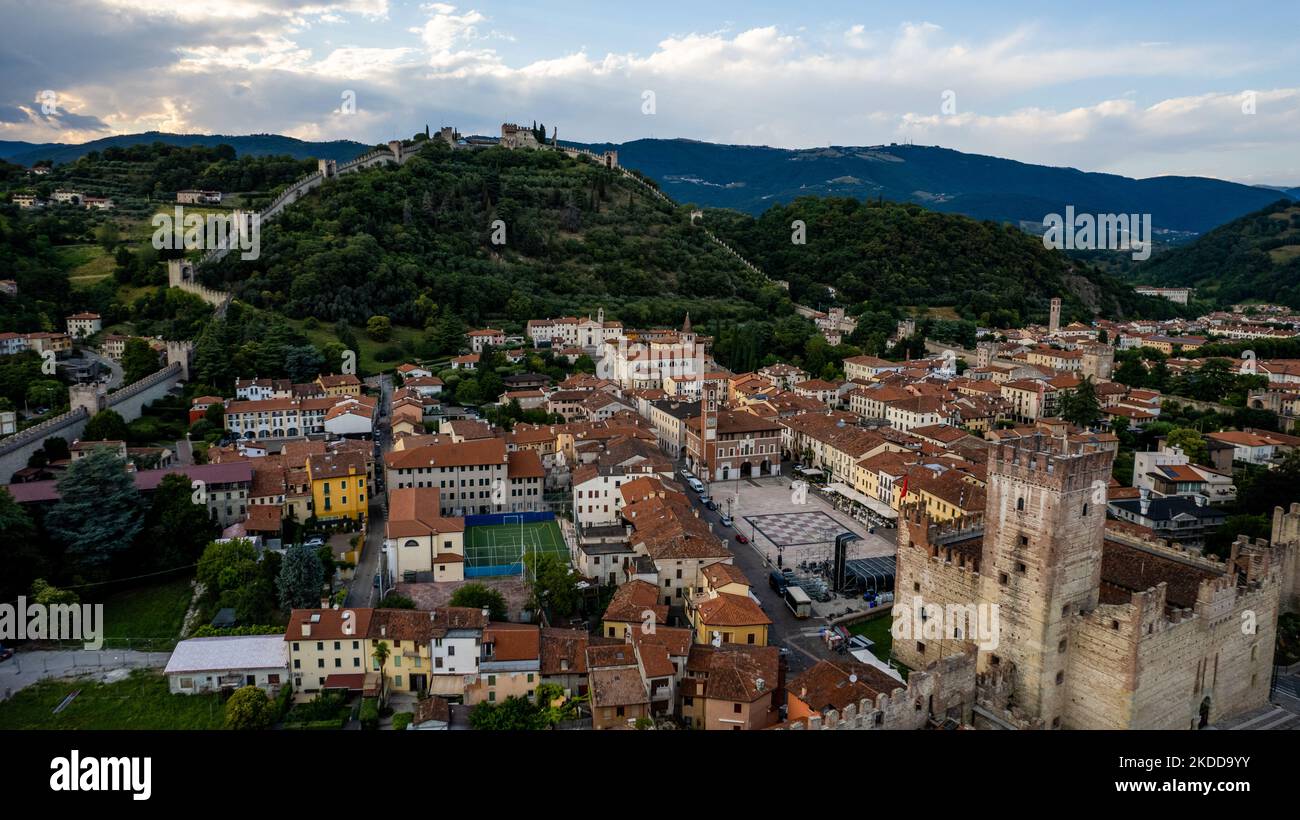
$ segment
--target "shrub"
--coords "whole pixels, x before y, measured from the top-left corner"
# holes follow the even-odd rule
[[[374,730],[378,728],[379,716],[379,707],[378,698],[363,698],[360,711],[359,718],[363,729],[368,730]]]
[[[398,731],[405,730],[412,721],[414,716],[412,712],[404,712],[394,714],[393,719],[393,729]]]
[[[276,720],[275,707],[264,691],[254,686],[245,686],[233,693],[227,702],[225,708],[225,728],[236,730],[257,730],[269,728]]]

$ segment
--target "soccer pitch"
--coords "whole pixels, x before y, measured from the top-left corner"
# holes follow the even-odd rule
[[[467,527],[465,532],[466,570],[479,570],[478,574],[517,574],[522,571],[522,559],[529,554],[554,554],[568,561],[568,550],[558,525],[554,520],[545,522],[513,523]]]

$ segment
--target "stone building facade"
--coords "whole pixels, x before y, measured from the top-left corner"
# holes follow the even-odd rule
[[[896,619],[902,605],[925,612],[926,631],[894,640],[894,656],[913,669],[923,669],[941,658],[976,647],[979,673],[999,673],[1008,683],[1001,695],[985,691],[976,700],[999,714],[992,724],[1015,727],[1188,729],[1207,725],[1267,704],[1278,613],[1297,606],[1297,552],[1300,548],[1300,505],[1276,511],[1272,542],[1239,539],[1224,563],[1160,540],[1148,539],[1106,524],[1105,491],[1114,453],[1086,444],[1039,436],[994,448],[990,455],[985,513],[936,526],[920,507],[905,507],[897,552]],[[992,641],[974,629],[976,617],[992,620],[997,629]]]

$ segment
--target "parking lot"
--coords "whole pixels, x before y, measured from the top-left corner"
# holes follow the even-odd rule
[[[826,525],[827,518],[838,525],[838,531],[850,531],[860,537],[849,544],[848,558],[893,556],[895,548],[892,530],[871,532],[867,525],[836,509],[810,489],[801,495],[794,492],[791,479],[783,476],[711,482],[708,492],[719,505],[719,511],[732,516],[740,532],[752,540],[754,550],[773,564],[780,555],[785,566],[832,557],[833,541],[823,540],[831,530]],[[791,545],[774,543],[774,539]],[[749,519],[756,519],[758,527]]]
[[[894,556],[893,530],[874,534],[862,523],[839,511],[811,491],[801,497],[794,496],[789,477],[776,476],[711,483],[709,493],[718,506],[717,511],[704,510],[696,493],[688,490],[687,495],[693,505],[700,507],[700,514],[728,544],[734,555],[733,563],[745,573],[764,611],[772,620],[768,643],[789,649],[789,674],[796,674],[822,658],[830,658],[834,655],[819,636],[827,620],[850,612],[866,610],[867,606],[860,596],[832,596],[831,601],[813,603],[813,618],[796,619],[782,596],[769,585],[768,576],[780,554],[784,565],[794,566],[825,555],[828,560],[833,552],[833,544],[808,544],[780,549],[744,519],[786,514],[821,513],[815,516],[768,520],[777,527],[767,526],[768,531],[798,532],[798,524],[820,522],[808,529],[823,533],[829,530],[823,516],[834,521],[836,526],[859,535],[861,539],[851,542],[849,558]],[[735,522],[733,528],[722,525],[720,517],[729,513]],[[743,534],[751,543],[741,544],[736,534]],[[796,534],[793,540],[804,540]]]

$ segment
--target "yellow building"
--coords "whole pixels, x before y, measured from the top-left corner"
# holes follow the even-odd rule
[[[717,639],[722,644],[728,643],[767,646],[768,629],[772,621],[749,596],[717,592],[712,592],[694,598],[689,602],[688,611],[698,644],[711,644]]]
[[[348,374],[340,375],[320,375],[314,383],[330,397],[359,396],[362,392],[362,384],[357,376]]]
[[[431,671],[433,665],[431,651],[435,625],[427,611],[375,609],[371,615],[366,642],[366,662],[371,671],[377,673],[382,670],[374,655],[375,647],[382,642],[388,647],[388,657],[382,668],[386,692],[419,692],[428,690]]]
[[[306,468],[311,485],[314,516],[322,522],[347,518],[362,522],[365,518],[368,507],[368,490],[365,459],[361,454],[354,452],[340,452],[308,456]]]

